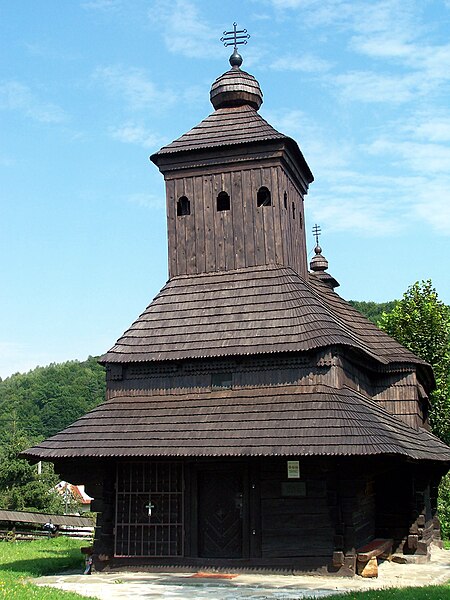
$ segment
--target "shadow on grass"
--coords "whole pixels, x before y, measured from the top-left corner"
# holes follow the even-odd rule
[[[42,552],[45,556],[37,558],[11,560],[10,562],[3,562],[0,566],[0,571],[13,572],[24,576],[33,577],[56,574],[63,572],[71,572],[82,573],[84,569],[84,562],[82,556],[68,556],[67,552],[61,551]]]

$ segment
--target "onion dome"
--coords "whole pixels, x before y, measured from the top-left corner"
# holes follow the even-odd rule
[[[328,266],[328,262],[326,258],[322,255],[322,248],[317,244],[314,250],[315,254],[310,263],[310,269],[313,275],[319,279],[325,284],[332,289],[339,286],[339,284],[333,276],[326,272]]]
[[[242,63],[242,59],[236,51],[230,58],[231,69],[216,79],[211,88],[210,95],[211,102],[216,110],[225,107],[233,107],[249,105],[258,110],[263,101],[263,95],[258,82],[253,76],[239,68]]]
[[[315,255],[310,263],[310,267],[311,271],[317,272],[321,272],[325,271],[328,267],[328,262],[326,258],[321,254],[322,250],[320,246],[316,244],[315,250],[314,248]]]

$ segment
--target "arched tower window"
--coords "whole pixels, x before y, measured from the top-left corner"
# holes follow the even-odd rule
[[[190,215],[190,202],[189,200],[186,196],[182,196],[178,199],[177,204],[177,216],[183,216]]]
[[[265,206],[270,206],[271,204],[271,196],[270,192],[268,188],[264,186],[260,187],[257,193],[257,205],[258,207]]]
[[[287,200],[288,198],[286,190],[284,193],[284,208],[287,209]]]
[[[294,220],[296,217],[296,209],[295,204],[296,203],[292,202],[292,215]]]
[[[230,210],[230,197],[227,192],[223,191],[222,191],[218,194],[217,199],[217,211],[226,211]]]

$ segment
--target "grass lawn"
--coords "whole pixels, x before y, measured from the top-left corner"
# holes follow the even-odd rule
[[[86,598],[74,593],[64,592],[53,588],[36,586],[26,581],[30,578],[52,574],[67,570],[74,569],[81,573],[84,567],[84,561],[79,549],[87,542],[61,537],[28,542],[0,542],[0,599],[35,600],[81,600]]]
[[[79,540],[59,537],[52,539],[47,539],[30,542],[0,542],[0,599],[35,600],[86,600],[87,597],[69,592],[64,592],[53,588],[37,586],[27,581],[31,578],[51,574],[73,569],[81,573],[84,567],[84,562],[79,548],[86,544]],[[450,584],[417,588],[409,588],[362,592],[353,592],[331,596],[331,600],[443,600],[450,599]],[[450,549],[450,543],[446,542],[446,547]]]
[[[373,590],[365,592],[352,592],[344,594],[340,594],[335,596],[330,596],[330,600],[446,600],[450,598],[450,585],[429,586],[420,588],[411,588],[379,590]]]

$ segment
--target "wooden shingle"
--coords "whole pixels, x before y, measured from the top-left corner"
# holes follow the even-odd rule
[[[172,278],[144,312],[123,335],[112,349],[100,359],[104,363],[172,360],[295,351],[307,351],[332,345],[342,345],[356,349],[382,364],[399,363],[426,364],[371,323],[320,282],[306,282],[292,269],[273,266],[264,266],[229,271]]]
[[[273,387],[266,387],[158,395],[118,395],[98,407],[61,432],[24,453],[29,458],[50,459],[76,457],[96,457],[265,456],[310,456],[401,455],[414,460],[450,461],[450,449],[431,433],[423,429],[413,429],[366,397],[354,391],[323,386],[279,386],[275,391]]]

